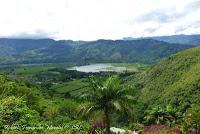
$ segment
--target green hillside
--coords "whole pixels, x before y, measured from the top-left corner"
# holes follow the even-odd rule
[[[144,87],[140,98],[141,102],[142,102],[149,105],[156,104],[169,104],[169,103],[174,105],[182,110],[186,109],[190,104],[195,103],[200,103],[200,51],[200,47],[196,47],[191,49],[178,53],[163,60],[157,65],[154,66],[145,73],[144,75],[140,76],[140,78]]]

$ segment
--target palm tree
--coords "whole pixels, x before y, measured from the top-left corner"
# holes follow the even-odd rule
[[[118,111],[127,110],[125,111],[131,110],[131,108],[128,102],[129,102],[134,99],[131,95],[128,95],[128,93],[127,89],[123,89],[121,85],[120,79],[116,77],[111,77],[107,78],[104,82],[102,82],[94,77],[90,77],[89,80],[89,85],[90,89],[86,91],[81,93],[80,98],[84,98],[88,102],[87,105],[82,107],[81,110],[84,114],[88,114],[95,111],[102,111],[104,115],[105,119],[104,117],[105,122],[106,134],[109,134],[110,132],[110,117],[111,111]]]

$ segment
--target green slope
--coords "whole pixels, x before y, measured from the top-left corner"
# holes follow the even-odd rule
[[[140,101],[150,106],[150,105],[157,104],[165,104],[170,103],[178,107],[183,110],[184,109],[189,105],[192,103],[200,103],[200,51],[200,47],[196,47],[182,52],[180,52],[163,60],[157,65],[156,65],[150,69],[143,75],[140,78],[144,87],[142,91],[142,95],[140,97]]]

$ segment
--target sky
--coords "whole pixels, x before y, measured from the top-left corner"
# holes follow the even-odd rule
[[[120,39],[124,37],[137,37],[156,36],[182,34],[200,34],[200,0],[0,0],[0,37],[27,38],[52,38],[58,40],[62,39],[83,40],[110,39]]]

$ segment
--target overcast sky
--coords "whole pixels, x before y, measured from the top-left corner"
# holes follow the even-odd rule
[[[81,40],[110,39],[119,39],[125,37],[137,37],[179,34],[200,34],[200,0],[0,0],[0,37],[42,38],[66,39]]]

